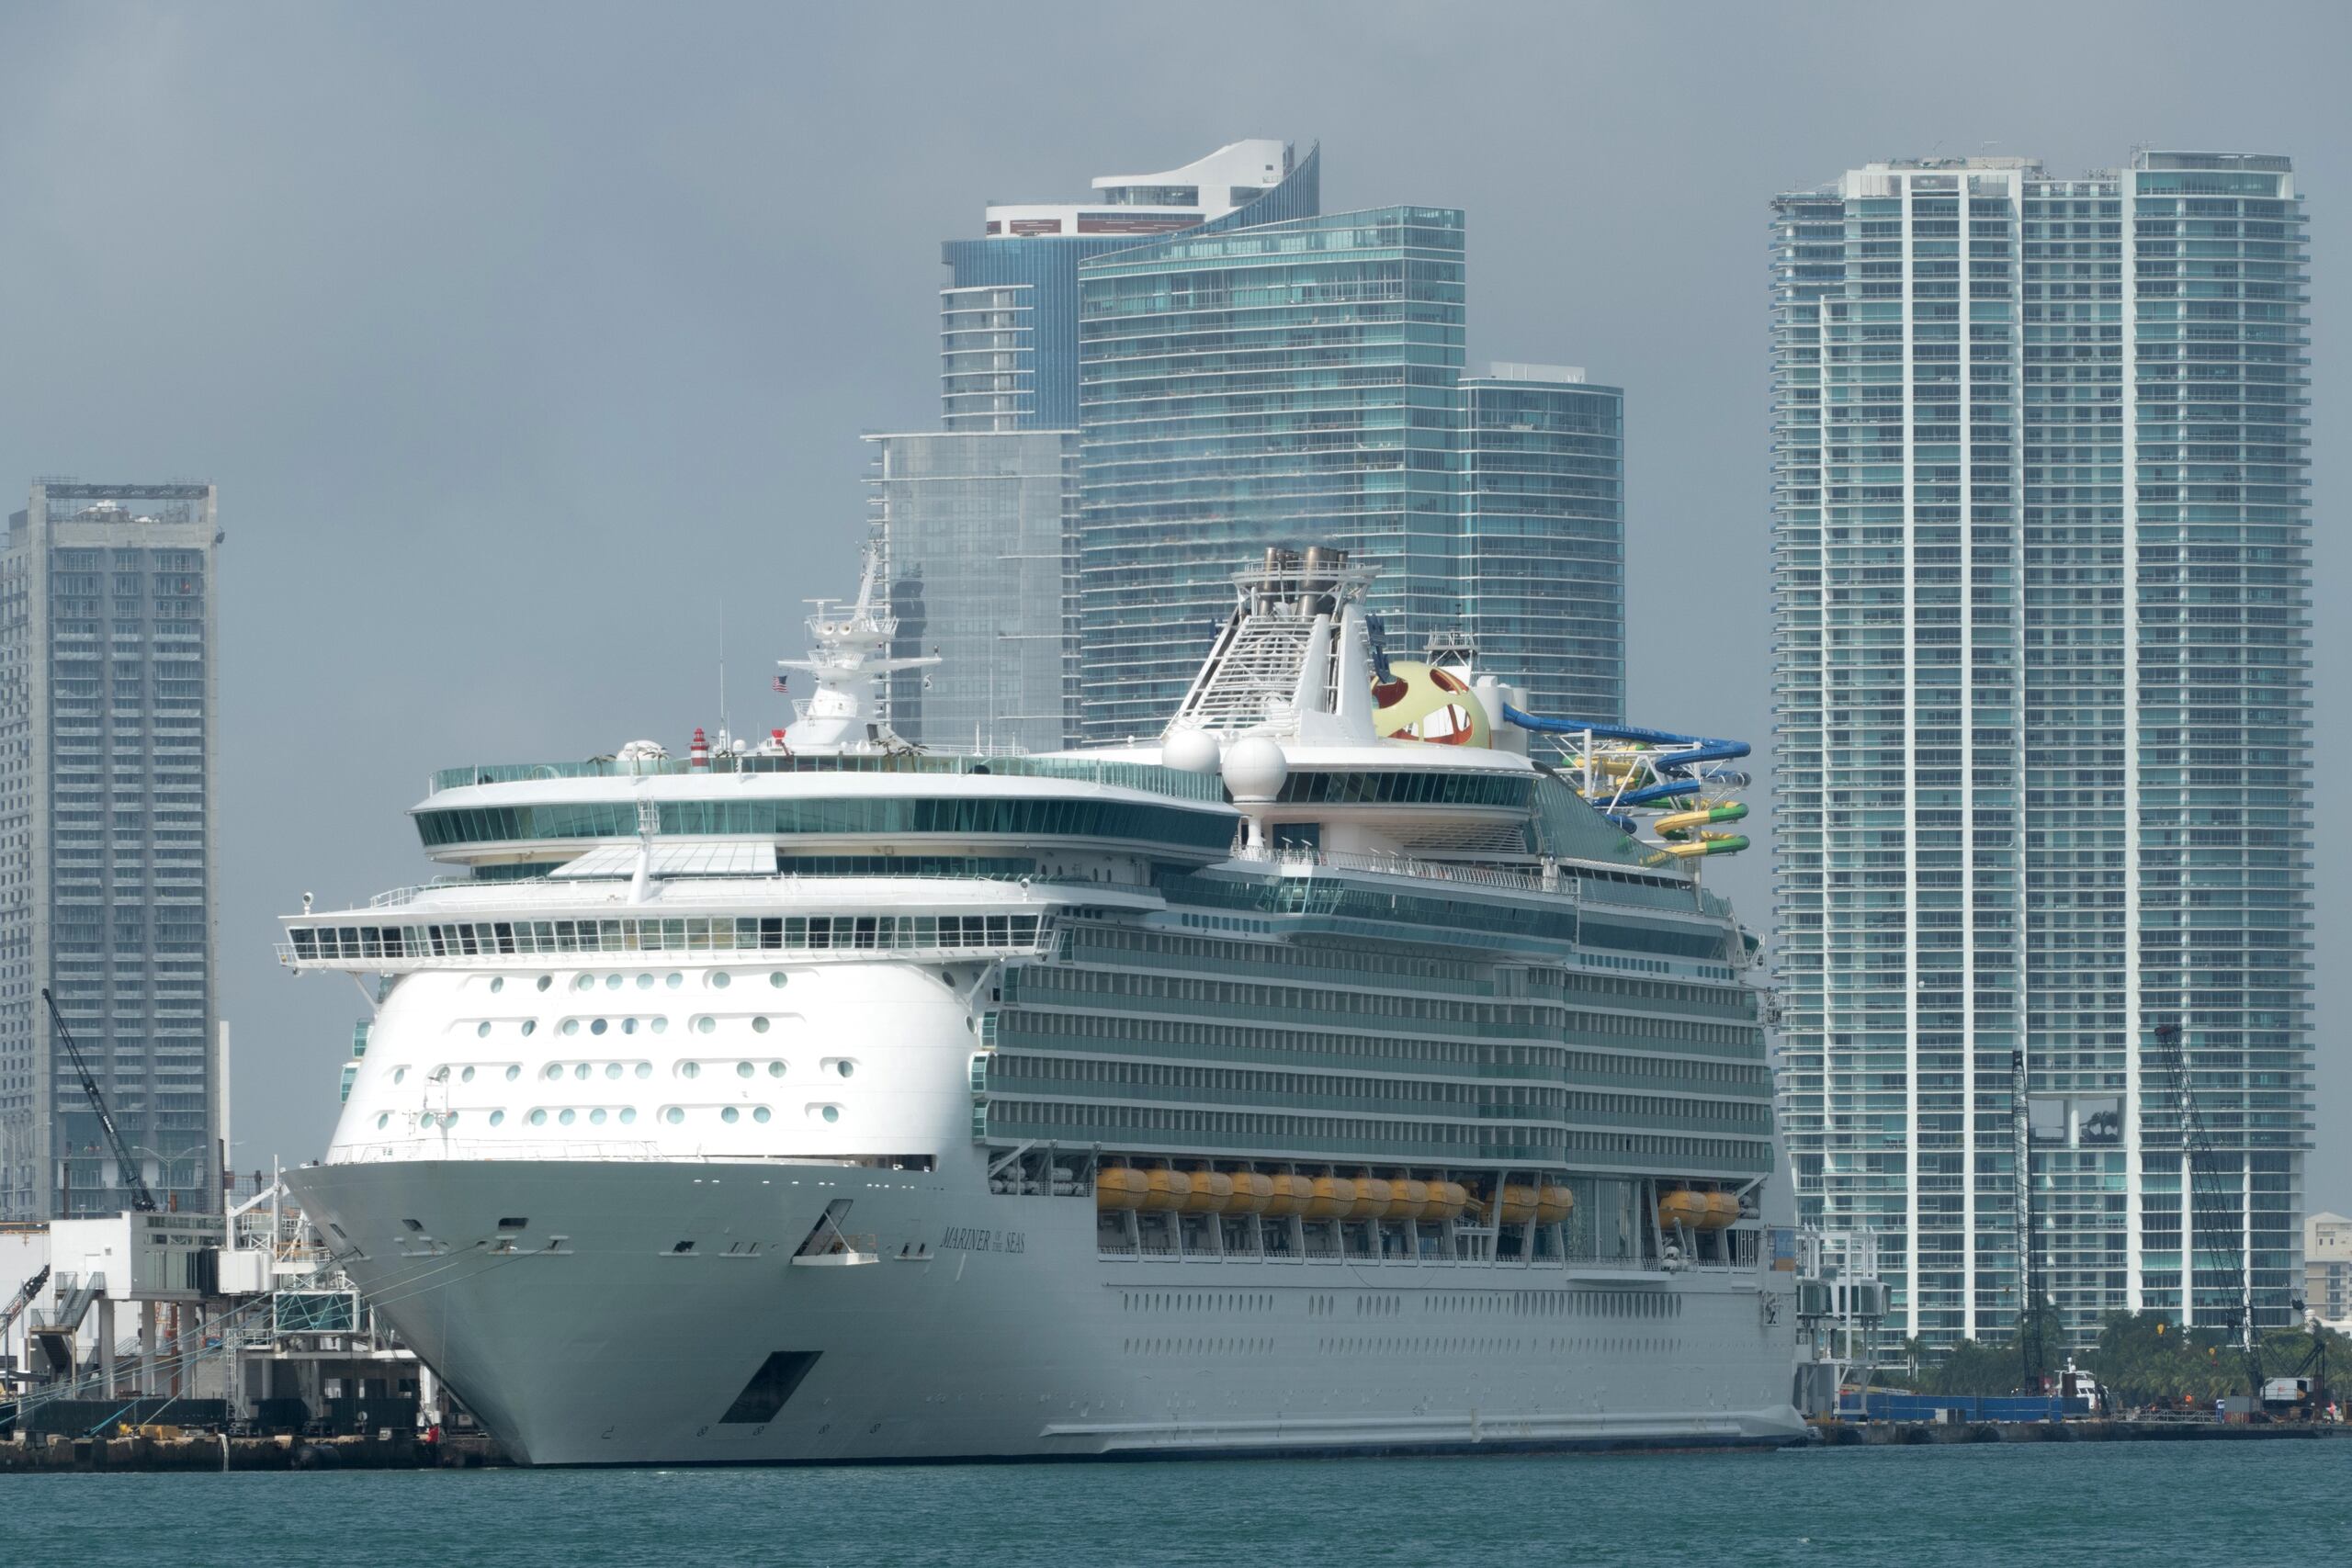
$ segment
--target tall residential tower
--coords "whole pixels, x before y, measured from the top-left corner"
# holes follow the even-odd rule
[[[57,1046],[39,992],[51,988],[143,1178],[160,1200],[194,1211],[218,1208],[220,1081],[217,1071],[212,853],[216,495],[208,483],[92,484],[51,479],[33,485],[28,508],[13,515],[0,568],[0,1216],[15,1219],[121,1211],[130,1196],[66,1053]]]
[[[2307,295],[2302,209],[2287,158],[2143,151],[2125,168],[2066,179],[2015,158],[1878,163],[1773,202],[1776,845],[1783,1096],[1805,1216],[1880,1232],[1902,1330],[1936,1345],[2007,1337],[2028,1292],[2052,1301],[2078,1342],[2117,1310],[2230,1322],[2232,1257],[2246,1276],[2257,1323],[2285,1323],[2297,1287],[2303,1156],[2311,1138]],[[2151,1045],[2158,1027],[2179,1028],[2223,1201],[2199,1220],[2174,1085]]]

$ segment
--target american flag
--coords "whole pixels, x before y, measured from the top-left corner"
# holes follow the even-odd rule
[[[782,675],[777,675],[772,678],[772,689],[778,694],[786,694],[788,690],[787,678]]]

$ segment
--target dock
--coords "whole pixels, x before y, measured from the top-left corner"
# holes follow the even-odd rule
[[[438,1442],[424,1442],[408,1433],[385,1430],[371,1436],[300,1438],[288,1436],[252,1437],[164,1431],[118,1436],[69,1438],[54,1434],[0,1443],[0,1473],[119,1472],[127,1472],[470,1469],[511,1463],[490,1438],[477,1434],[449,1435]]]

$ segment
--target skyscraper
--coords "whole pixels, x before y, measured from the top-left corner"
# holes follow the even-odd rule
[[[1270,543],[1334,544],[1384,568],[1371,597],[1393,650],[1417,652],[1432,634],[1459,632],[1463,613],[1459,476],[1465,300],[1463,214],[1447,209],[1395,207],[1275,223],[1193,231],[1089,260],[1080,265],[1080,609],[1084,738],[1106,742],[1156,732],[1176,708],[1231,597],[1231,573]]]
[[[2007,1336],[2028,1292],[2051,1299],[2078,1342],[2109,1312],[2152,1310],[2216,1325],[2233,1319],[2230,1258],[2244,1271],[2258,1323],[2288,1320],[2311,1121],[2307,404],[2303,214],[2288,159],[2143,151],[2127,168],[2065,179],[2015,158],[1878,163],[1773,202],[1776,841],[1783,1089],[1801,1201],[1808,1219],[1881,1230],[1902,1329],[1935,1344]],[[2199,1214],[2175,1085],[2150,1042],[2168,1026],[2182,1030],[2196,1103],[2213,1140],[2211,1204]]]
[[[1581,368],[1496,363],[1487,374],[1464,378],[1465,454],[1462,488],[1464,574],[1464,627],[1480,665],[1521,686],[1532,713],[1622,722],[1625,716],[1623,391],[1587,383]]]
[[[32,485],[28,509],[13,515],[0,572],[0,1213],[11,1218],[113,1212],[130,1205],[130,1193],[65,1052],[56,1046],[40,991],[51,987],[145,1179],[159,1199],[187,1209],[217,1209],[219,1164],[212,855],[216,494],[209,484],[90,484],[51,479]]]
[[[1079,263],[1180,231],[1315,212],[1317,157],[1274,140],[1233,142],[1190,164],[1155,175],[1098,176],[1087,203],[989,204],[980,236],[943,243],[951,282],[941,293],[942,431],[874,436],[873,517],[888,559],[899,654],[942,654],[943,665],[894,679],[889,701],[895,728],[932,746],[1054,750],[1075,742],[1078,658],[1075,591]]]
[[[893,657],[940,655],[943,665],[894,674],[888,697],[892,726],[906,739],[933,748],[1049,751],[1064,748],[1076,730],[1078,696],[1074,570],[1068,521],[1075,507],[1077,456],[1075,435],[1052,430],[951,431],[867,436],[875,451],[869,477],[874,525],[886,544],[890,607],[898,621]]]

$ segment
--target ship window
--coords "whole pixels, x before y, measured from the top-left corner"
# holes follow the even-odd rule
[[[665,1120],[671,1123],[674,1124],[684,1122],[684,1111],[680,1107],[673,1107],[667,1108],[664,1113]]]
[[[755,1032],[767,1032],[771,1026],[771,1021],[765,1016],[757,1016],[752,1021],[752,1027]]]
[[[608,989],[619,989],[623,984],[623,976],[617,972],[607,976],[605,983]]]
[[[637,1117],[637,1111],[633,1108],[623,1108],[619,1113],[619,1121],[624,1124],[630,1124],[634,1122]]]
[[[606,1021],[601,1017],[593,1021],[590,1026],[591,1033],[596,1035],[601,1035],[606,1032],[608,1025]]]
[[[835,1069],[839,1076],[844,1078],[852,1077],[855,1069],[855,1064],[849,1060],[844,1059],[835,1063]]]
[[[716,1026],[716,1018],[707,1015],[697,1019],[695,1025],[698,1032],[707,1033],[715,1032]]]
[[[476,1073],[476,1067],[469,1066],[462,1069],[459,1079],[464,1082],[469,1082],[474,1079]]]
[[[503,1075],[507,1081],[514,1081],[519,1077],[521,1070],[519,1065],[508,1065]]]
[[[591,1122],[594,1124],[602,1124],[606,1119],[607,1112],[603,1109],[599,1108],[592,1111],[590,1116]]]
[[[496,1126],[503,1124],[504,1118],[504,1113],[503,1110],[492,1110],[488,1118],[490,1125]]]
[[[594,976],[584,973],[576,976],[573,987],[575,990],[583,991],[593,988],[594,983]]]
[[[589,1065],[583,1062],[576,1065],[573,1070],[573,1075],[576,1078],[584,1080],[591,1076],[591,1069]]]
[[[380,1130],[388,1126],[389,1120],[389,1112],[379,1113],[376,1121],[376,1126]]]
[[[579,1032],[580,1021],[575,1018],[567,1018],[561,1022],[560,1031],[564,1035],[574,1035]]]
[[[576,1119],[576,1111],[568,1108],[560,1111],[559,1119],[561,1123],[567,1125],[572,1124]]]
[[[493,994],[503,991],[504,982],[503,976],[492,978],[489,988]]]
[[[547,1119],[547,1111],[543,1109],[534,1109],[529,1114],[527,1119],[530,1124],[535,1126],[543,1125]]]
[[[726,988],[731,982],[729,974],[722,969],[711,973],[708,978],[708,984],[713,988]]]
[[[489,1021],[485,1021],[478,1024],[477,1032],[478,1037],[487,1037],[492,1032],[492,1026]]]
[[[679,1076],[687,1078],[694,1078],[699,1076],[699,1063],[693,1061],[685,1061],[678,1065],[677,1071]]]
[[[753,1076],[755,1070],[752,1063],[748,1061],[739,1062],[736,1069],[739,1077],[747,1078]]]
[[[537,979],[537,989],[543,992],[550,988],[552,982],[552,976],[543,975]]]
[[[396,1085],[401,1083],[404,1080],[405,1073],[405,1067],[395,1067],[391,1077],[391,1081]]]
[[[673,1255],[684,1255],[690,1254],[695,1250],[695,1243],[691,1240],[684,1240],[674,1244],[672,1249]]]
[[[632,1017],[622,1021],[622,1033],[627,1034],[634,1034],[637,1031],[639,1024],[637,1020]]]
[[[737,1122],[740,1118],[740,1112],[736,1107],[729,1106],[722,1109],[721,1117],[723,1122],[731,1124]]]
[[[560,1078],[562,1069],[560,1065],[551,1063],[544,1070],[544,1077],[549,1079]]]
[[[821,1108],[821,1118],[828,1122],[837,1122],[840,1116],[840,1111],[837,1106],[828,1105]]]
[[[639,1062],[635,1069],[635,1076],[641,1079],[650,1077],[651,1074],[651,1065],[648,1062]]]
[[[753,1109],[753,1118],[756,1122],[764,1123],[771,1120],[771,1112],[768,1107],[761,1106]]]
[[[666,985],[671,988],[679,988],[683,983],[683,975],[678,972],[672,972],[666,977]]]
[[[521,1033],[526,1037],[536,1032],[537,1020],[524,1020],[521,1025]]]
[[[772,987],[778,988],[784,987],[787,983],[787,975],[782,971],[774,971],[769,976]]]
[[[666,1032],[670,1021],[665,1017],[656,1017],[652,1021],[651,1027],[654,1033],[659,1034]]]
[[[769,1076],[775,1077],[782,1077],[786,1072],[786,1064],[780,1060],[773,1060],[768,1063],[767,1069]]]
[[[655,976],[649,973],[641,973],[638,977],[637,983],[640,989],[650,989],[655,985]]]

